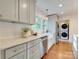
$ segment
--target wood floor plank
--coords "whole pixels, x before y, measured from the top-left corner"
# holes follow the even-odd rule
[[[44,56],[43,59],[75,59],[72,51],[72,45],[70,43],[64,42],[60,42],[56,44],[50,49],[50,50],[47,55]]]

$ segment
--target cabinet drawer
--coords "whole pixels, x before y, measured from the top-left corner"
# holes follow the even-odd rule
[[[28,49],[28,56],[29,58],[28,59],[32,57],[37,53],[41,54],[40,53],[39,50],[40,52],[39,48],[39,45],[35,45],[37,46],[34,46]]]
[[[28,42],[28,48],[32,48],[31,47],[38,44],[39,43],[40,43],[39,39],[37,40],[36,40]]]
[[[38,53],[33,56],[34,57],[28,58],[31,59],[42,59],[40,57],[40,53]]]
[[[19,45],[6,50],[5,51],[6,59],[7,59],[21,52],[22,50],[23,52],[26,48],[26,44],[21,44],[23,45]]]

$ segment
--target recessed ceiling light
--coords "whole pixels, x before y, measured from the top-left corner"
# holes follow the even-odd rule
[[[64,14],[64,12],[61,12],[61,14]]]
[[[25,4],[23,4],[22,7],[25,8],[28,6]]]
[[[63,4],[59,4],[59,7],[63,7]]]

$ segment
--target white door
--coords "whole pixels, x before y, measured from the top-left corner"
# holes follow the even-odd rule
[[[19,18],[20,22],[29,23],[28,16],[29,10],[28,12],[29,6],[29,0],[19,0]]]
[[[36,0],[29,0],[30,2],[30,18],[29,16],[30,20],[30,24],[35,24],[35,9],[36,5],[35,7]]]
[[[18,0],[0,0],[0,19],[8,20],[17,21],[18,21]]]

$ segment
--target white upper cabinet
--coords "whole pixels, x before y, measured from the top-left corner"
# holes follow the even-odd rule
[[[26,23],[30,24],[34,24],[35,22],[35,0],[0,0],[0,19],[3,20],[17,21]]]
[[[0,19],[8,20],[17,21],[18,21],[18,15],[17,17],[18,13],[18,0],[0,0]]]
[[[28,12],[29,6],[29,0],[19,0],[19,16],[18,14],[20,22],[29,23],[29,18],[28,20],[29,14],[28,16],[29,10]]]
[[[35,24],[35,6],[36,0],[28,0],[30,1],[30,5],[28,6],[30,6],[29,11],[30,9],[30,14],[29,12],[30,16],[29,19],[30,17],[29,21],[30,19],[30,24]]]

